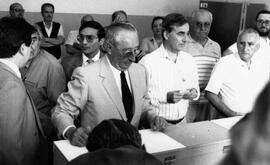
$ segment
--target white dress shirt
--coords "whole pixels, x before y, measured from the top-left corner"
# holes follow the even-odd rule
[[[84,65],[82,66],[90,64],[86,61],[90,59],[83,53],[82,54],[82,59],[83,57],[82,61],[83,60],[82,64]],[[100,58],[100,51],[91,59],[95,62],[98,61]]]
[[[179,51],[175,62],[170,59],[167,51],[162,44],[158,49],[147,55],[143,57],[140,63],[145,66],[147,72],[149,85],[148,93],[150,98],[151,103],[154,105],[156,113],[160,116],[168,120],[177,120],[185,116],[189,105],[189,100],[183,99],[176,103],[167,103],[167,94],[169,91],[180,90],[182,93],[189,89],[194,88],[197,90],[198,96],[193,100],[198,99],[200,94],[198,82],[198,76],[196,64],[195,59],[191,55],[183,51]]]

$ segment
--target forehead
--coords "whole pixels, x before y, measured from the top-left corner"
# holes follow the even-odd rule
[[[98,30],[90,27],[87,27],[85,28],[80,31],[80,34],[87,35],[97,35]]]
[[[44,11],[53,11],[53,7],[49,6],[44,6]]]
[[[189,31],[189,27],[188,23],[186,23],[180,26],[178,25],[173,25],[172,28],[172,33],[173,31],[177,33],[179,32],[183,32],[187,33]]]
[[[246,33],[242,34],[239,38],[239,42],[253,42],[253,43],[257,42],[257,38],[258,39],[256,34],[252,33]]]
[[[260,14],[258,17],[258,19],[263,20],[270,20],[270,14]]]
[[[210,15],[204,12],[199,12],[201,13],[197,13],[194,18],[195,21],[202,22],[210,22],[211,20]]]
[[[31,35],[32,39],[34,37],[39,37],[39,33],[37,32],[35,32],[32,34]]]
[[[14,4],[12,7],[12,9],[22,9],[23,7],[19,4]]]
[[[115,39],[117,43],[118,46],[120,47],[127,48],[132,47],[130,48],[138,46],[139,42],[138,35],[136,31],[121,30],[123,31],[119,31]]]
[[[159,19],[155,20],[153,24],[162,24],[163,20],[162,19]]]

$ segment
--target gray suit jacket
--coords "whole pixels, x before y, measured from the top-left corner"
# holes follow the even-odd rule
[[[81,126],[85,127],[90,126],[92,129],[103,120],[113,118],[118,119],[127,120],[125,112],[120,93],[116,84],[113,74],[106,57],[102,57],[99,61],[87,66],[77,68],[72,75],[74,79],[68,83],[68,92],[61,94],[52,116],[53,121],[61,134],[67,126],[73,125],[74,118],[76,118],[81,112]],[[147,90],[146,73],[144,67],[138,64],[133,63],[128,70],[132,91],[134,101],[133,110],[133,117],[131,121],[131,124],[138,127],[141,117],[147,121],[155,115],[149,103],[149,100],[146,94]]]
[[[38,150],[40,146],[40,142],[44,140],[44,136],[39,120],[36,110],[32,101],[26,90],[24,85],[21,79],[6,65],[0,62],[0,164],[11,165],[33,165],[37,163],[36,161]]]

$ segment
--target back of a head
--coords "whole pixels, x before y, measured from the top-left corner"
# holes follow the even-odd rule
[[[88,137],[87,146],[88,151],[94,151],[103,148],[113,149],[116,148],[126,145],[131,145],[136,147],[137,148],[141,149],[143,148],[141,138],[141,136],[136,128],[127,122],[122,120],[114,119],[108,119],[110,120],[105,120],[103,121],[95,127],[89,135]]]
[[[117,10],[119,11],[115,11],[112,15],[112,23],[123,22],[127,22],[127,16],[126,12],[122,10]]]
[[[31,39],[31,34],[35,32],[36,30],[33,26],[28,23],[22,18],[16,18],[4,17],[0,19],[0,49],[1,53],[0,54],[0,58],[9,58],[16,54],[19,50],[20,46],[24,43],[26,46],[30,46],[32,40]]]
[[[93,19],[92,15],[88,14],[86,15],[84,15],[81,20],[81,25],[86,22],[93,21],[94,21],[94,17]]]
[[[232,128],[231,132],[232,144],[232,148],[228,157],[228,158],[223,161],[222,165],[228,164],[243,165],[270,165],[270,105],[269,101],[270,97],[270,85],[269,83],[259,96],[251,113],[248,117],[246,117],[239,122]]]

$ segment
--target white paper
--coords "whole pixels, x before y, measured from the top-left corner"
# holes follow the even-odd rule
[[[182,148],[185,148],[185,146],[165,134],[161,132],[155,131],[153,131],[149,129],[144,129],[146,130],[141,130],[139,131],[142,137],[142,143],[145,145],[146,149],[147,152],[153,154],[166,151],[174,150]]]

